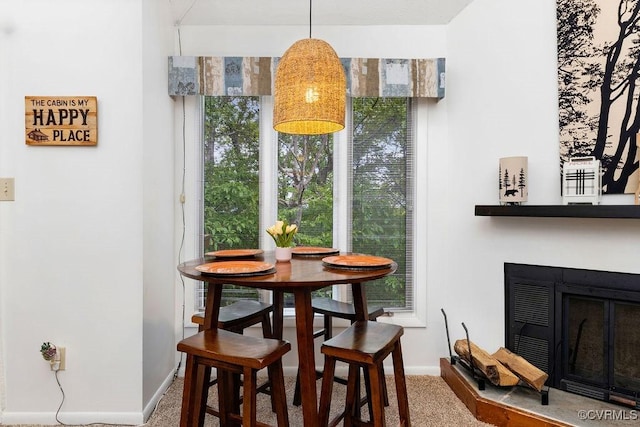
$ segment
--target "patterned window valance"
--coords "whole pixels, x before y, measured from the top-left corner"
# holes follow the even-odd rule
[[[169,95],[250,96],[271,95],[278,58],[264,57],[214,57],[170,56],[169,61]],[[445,58],[422,59],[341,58],[347,77],[347,95],[355,97],[422,97],[440,99],[444,98],[445,80]]]

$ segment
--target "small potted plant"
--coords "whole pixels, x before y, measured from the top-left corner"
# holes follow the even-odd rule
[[[293,239],[298,230],[297,224],[289,224],[285,221],[277,221],[273,226],[269,227],[266,231],[273,239],[276,245],[276,261],[286,262],[291,260],[291,248],[294,246]]]

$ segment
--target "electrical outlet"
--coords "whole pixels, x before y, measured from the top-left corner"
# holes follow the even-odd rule
[[[65,370],[66,368],[66,349],[65,347],[61,347],[57,349],[60,355],[59,366],[59,370]]]
[[[55,359],[50,362],[52,371],[58,371],[66,369],[66,347],[56,347],[56,354]]]
[[[0,201],[14,201],[15,199],[14,182],[14,178],[0,178]]]

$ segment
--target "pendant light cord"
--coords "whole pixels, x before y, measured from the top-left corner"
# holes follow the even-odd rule
[[[309,38],[312,38],[312,0],[309,0],[310,5],[309,20]]]

